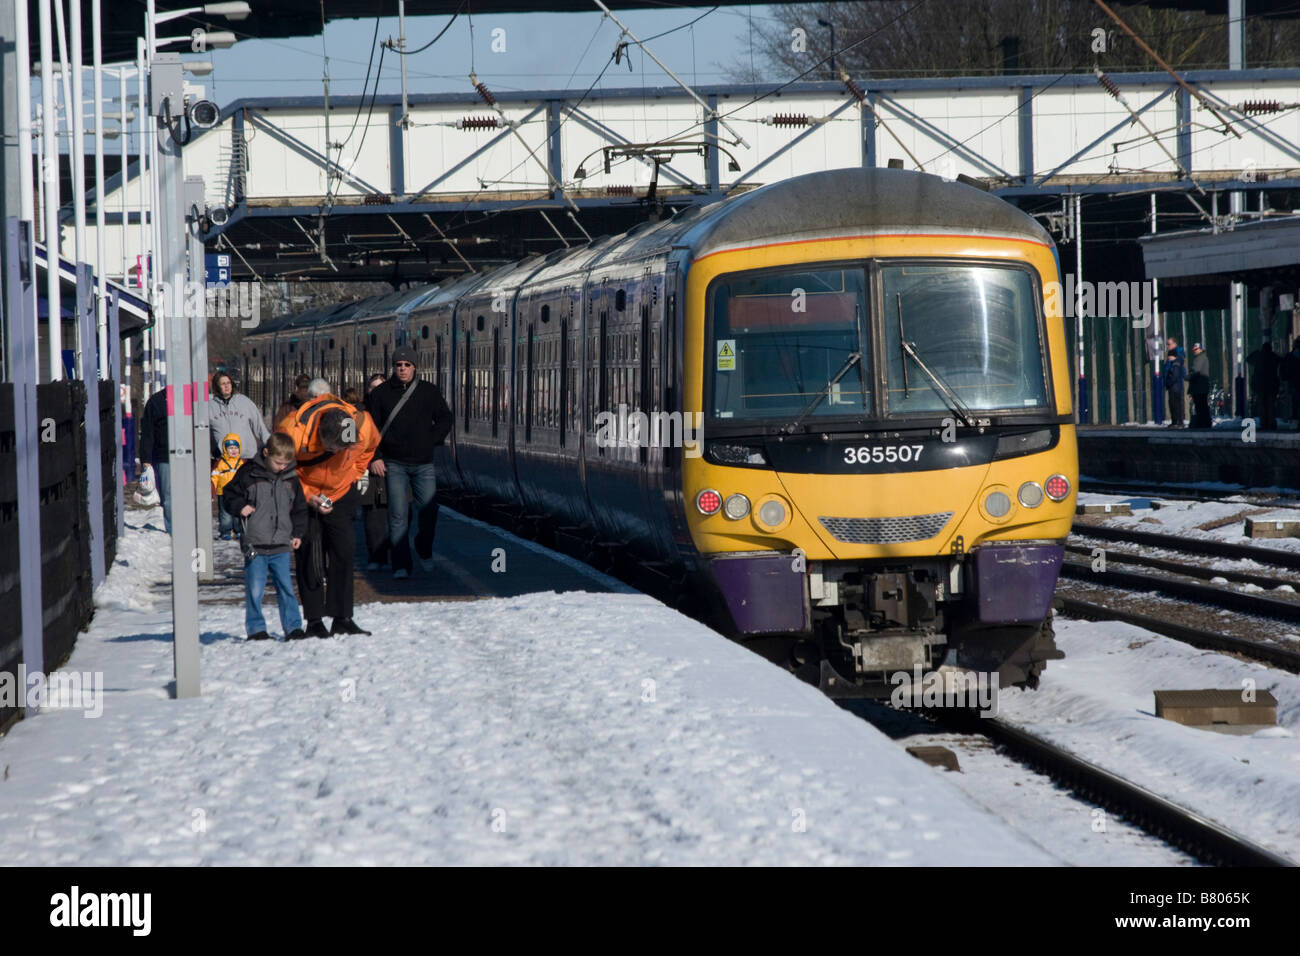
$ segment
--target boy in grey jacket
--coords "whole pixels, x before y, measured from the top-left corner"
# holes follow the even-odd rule
[[[261,607],[268,571],[275,583],[281,624],[289,641],[306,637],[292,582],[290,552],[299,548],[307,527],[307,505],[296,473],[294,440],[285,434],[278,432],[271,435],[260,455],[245,462],[226,486],[221,498],[227,512],[244,522],[243,549],[245,561],[246,628],[249,641],[269,639]]]

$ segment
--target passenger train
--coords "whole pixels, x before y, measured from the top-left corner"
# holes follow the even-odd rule
[[[852,168],[799,176],[593,241],[445,283],[278,319],[243,340],[244,388],[267,414],[274,411],[301,370],[327,378],[339,393],[387,365],[398,344],[417,349],[419,373],[442,388],[456,423],[437,464],[439,495],[513,517],[528,527],[610,548],[703,596],[736,638],[780,645],[785,661],[829,690],[888,697],[892,674],[950,670],[999,674],[1001,683],[1034,686],[1054,650],[1050,606],[1075,505],[1077,454],[1063,318],[1043,293],[1060,271],[1052,239],[1030,216],[977,188],[915,171]]]

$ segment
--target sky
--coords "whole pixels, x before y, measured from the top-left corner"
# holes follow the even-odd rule
[[[592,13],[482,14],[471,19],[462,14],[431,48],[406,57],[409,93],[469,92],[471,67],[490,90],[587,89],[607,64],[619,35],[619,28],[594,7]],[[247,96],[321,96],[326,55],[331,96],[361,93],[376,23],[374,19],[332,21],[322,36],[269,40],[247,39],[229,49],[209,52],[215,71],[200,81],[220,105]],[[748,57],[751,20],[756,27],[771,23],[772,9],[766,6],[693,9],[614,11],[640,39],[698,22],[649,43],[651,50],[687,83],[704,85],[728,82],[727,66]],[[673,82],[635,46],[630,58],[606,69],[600,87],[655,86]],[[415,49],[427,43],[448,24],[448,16],[407,18],[407,49]],[[391,51],[383,56],[379,93],[400,93],[400,62]],[[397,18],[380,18],[378,41],[399,35]]]

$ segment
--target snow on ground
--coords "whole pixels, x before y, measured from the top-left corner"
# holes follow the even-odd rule
[[[1138,496],[1079,492],[1078,504],[1133,503],[1130,515],[1104,515],[1105,523],[1110,526],[1160,534],[1164,534],[1300,552],[1300,538],[1249,538],[1244,535],[1246,514],[1256,520],[1300,520],[1300,510],[1292,508],[1261,509],[1259,505],[1230,498],[1208,502],[1164,500],[1157,494]],[[1240,519],[1211,530],[1200,530],[1200,526],[1234,517]],[[1158,509],[1141,505],[1147,501],[1162,505]]]
[[[1072,621],[1057,617],[1057,642],[1067,658],[1050,663],[1037,691],[1003,690],[999,703],[1003,717],[1149,789],[1193,809],[1293,860],[1300,859],[1300,677],[1255,663],[1197,649],[1123,623]],[[1241,689],[1246,678],[1254,681],[1258,691],[1270,690],[1278,701],[1278,727],[1246,736],[1227,735],[1189,727],[1154,717],[1154,691],[1169,689]]]
[[[471,602],[367,605],[355,616],[374,636],[251,645],[243,640],[243,604],[205,603],[201,611],[203,697],[171,701],[170,593],[155,586],[168,579],[168,539],[132,512],[113,572],[96,593],[98,610],[90,633],[81,636],[67,670],[104,673],[103,714],[94,720],[73,709],[50,709],[18,724],[0,743],[0,859],[11,864],[825,864],[997,865],[1050,863],[1059,858],[1011,830],[872,727],[753,654],[641,594],[544,593]],[[1253,742],[1288,747],[1293,740]]]

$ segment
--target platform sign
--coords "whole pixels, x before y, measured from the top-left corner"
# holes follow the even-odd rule
[[[205,257],[205,280],[207,285],[222,284],[228,284],[231,280],[231,257],[229,253],[207,253]]]

